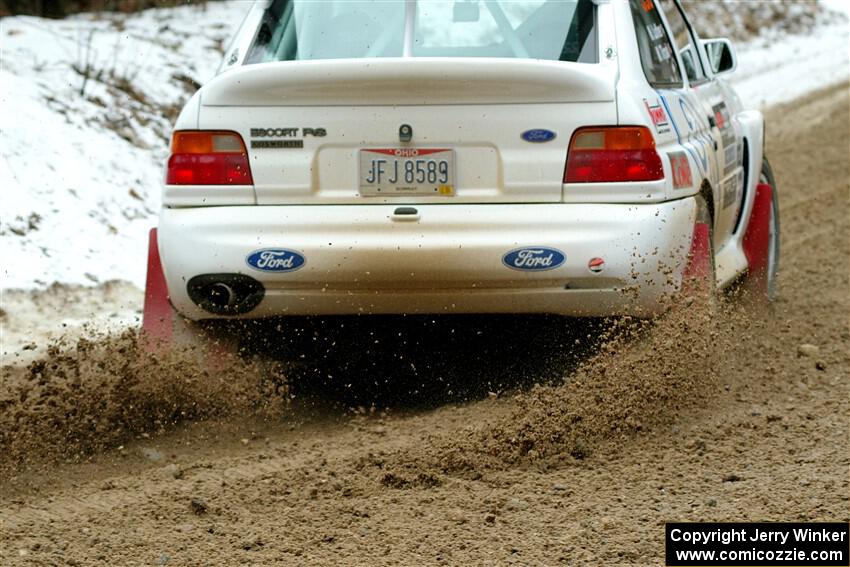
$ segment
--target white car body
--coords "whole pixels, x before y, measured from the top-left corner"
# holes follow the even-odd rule
[[[596,63],[519,58],[412,57],[300,60],[249,64],[246,60],[269,2],[255,3],[228,52],[219,75],[193,95],[176,122],[175,131],[233,131],[246,142],[252,185],[165,185],[157,241],[171,305],[188,319],[253,318],[283,315],[455,313],[545,313],[573,315],[653,314],[664,296],[679,288],[697,213],[695,196],[702,194],[712,210],[716,284],[726,287],[749,267],[742,243],[762,164],[763,118],[759,112],[746,110],[720,74],[712,73],[703,42],[694,42],[706,78],[695,84],[685,76],[680,87],[652,87],[643,71],[632,9],[627,0],[594,1]],[[638,182],[564,183],[564,172],[571,138],[580,127],[617,125],[644,126],[651,131],[664,171],[663,179]],[[361,192],[360,151],[367,148],[452,149],[455,174],[446,195],[368,194]],[[189,281],[201,275],[212,286],[217,275],[246,275],[263,287],[250,309],[210,309],[188,292]],[[400,126],[412,127],[411,142],[400,141]],[[522,137],[551,136],[555,138],[537,142]],[[676,63],[683,70],[682,53],[675,52]],[[290,139],[302,147],[283,147]]]

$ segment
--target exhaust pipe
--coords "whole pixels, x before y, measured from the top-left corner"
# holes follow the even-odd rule
[[[253,278],[244,274],[205,274],[191,278],[187,285],[187,293],[194,303],[206,311],[216,315],[237,315],[247,313],[254,309],[260,302],[264,296],[265,290],[262,284]]]
[[[207,295],[207,301],[210,303],[223,310],[232,307],[236,302],[236,295],[231,286],[221,282],[208,285],[204,290]]]

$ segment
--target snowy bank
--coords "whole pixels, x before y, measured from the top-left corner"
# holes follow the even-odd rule
[[[251,3],[238,1],[197,7],[151,10],[128,16],[119,14],[86,14],[62,20],[18,17],[0,19],[0,44],[2,48],[0,72],[0,161],[0,241],[3,288],[43,288],[54,282],[89,285],[111,279],[124,279],[141,286],[144,280],[147,232],[155,221],[171,123],[196,86],[214,75],[232,33],[241,22]]]

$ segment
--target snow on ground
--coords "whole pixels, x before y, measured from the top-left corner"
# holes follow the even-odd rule
[[[249,8],[251,2],[233,1],[192,7],[150,10],[133,15],[86,14],[59,21],[17,16],[0,20],[0,253],[2,289],[30,288],[43,289],[55,282],[90,285],[118,278],[143,287],[148,230],[155,225],[170,124],[195,86],[213,76],[229,38]],[[732,80],[746,104],[756,107],[788,101],[805,92],[848,80],[848,28],[846,19],[798,36],[767,36],[739,46],[739,69]],[[848,2],[833,2],[846,10]]]
[[[90,285],[112,279],[125,279],[141,287],[145,275],[147,231],[154,226],[171,122],[195,88],[193,84],[213,77],[229,38],[251,5],[240,1],[174,9],[151,10],[132,15],[112,14],[85,14],[60,21],[18,16],[0,20],[0,212],[0,255],[2,259],[1,288],[43,288],[54,282]]]
[[[803,35],[761,37],[737,47],[738,66],[730,81],[747,107],[760,108],[790,101],[814,90],[848,81],[850,77],[850,28],[845,18],[836,22],[815,27],[810,33]],[[846,2],[845,7],[850,7],[850,2]]]

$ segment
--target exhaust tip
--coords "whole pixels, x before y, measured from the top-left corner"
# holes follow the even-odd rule
[[[231,286],[220,282],[209,285],[205,290],[207,294],[209,302],[219,308],[224,309],[231,307],[236,303],[236,295]]]
[[[254,309],[261,301],[265,292],[263,285],[252,277],[242,274],[206,274],[192,277],[187,284],[187,293],[192,301],[207,312],[217,315],[237,315],[247,313]]]

